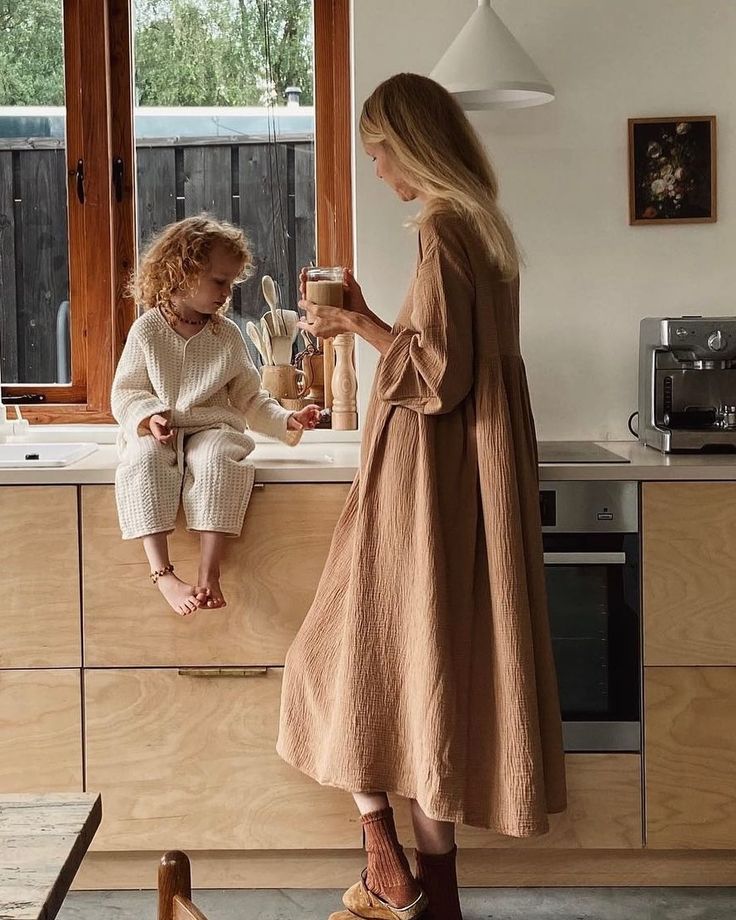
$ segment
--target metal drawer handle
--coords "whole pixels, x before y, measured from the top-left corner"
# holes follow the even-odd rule
[[[545,565],[625,565],[627,560],[625,552],[577,553],[553,552],[544,552],[544,561]]]
[[[201,678],[217,678],[221,677],[230,678],[244,678],[261,677],[267,674],[269,669],[265,667],[229,668],[222,668],[215,667],[211,668],[178,668],[178,676]]]

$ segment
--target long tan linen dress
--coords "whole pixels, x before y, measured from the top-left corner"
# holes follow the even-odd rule
[[[548,814],[564,810],[566,799],[558,694],[548,625],[539,514],[536,439],[518,333],[518,282],[502,283],[485,249],[458,217],[435,217],[420,232],[418,269],[393,331],[396,339],[379,363],[365,426],[360,468],[337,526],[315,600],[288,654],[285,667],[278,752],[283,759],[320,783],[352,791],[386,791],[416,799],[429,817],[489,828],[518,838],[547,832]]]

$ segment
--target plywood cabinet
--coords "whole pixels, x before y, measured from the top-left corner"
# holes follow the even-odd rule
[[[0,670],[0,790],[10,793],[29,792],[41,793],[82,791],[82,745],[80,671],[76,669],[29,669],[25,670]]]
[[[77,489],[73,486],[0,486],[0,543],[5,584],[0,622],[0,668],[16,668],[81,667],[77,515]]]
[[[642,490],[644,621],[645,627],[644,659],[646,665],[736,665],[736,483],[731,482],[644,483]]]
[[[463,827],[458,830],[458,846],[463,849],[509,847],[538,849],[561,848],[619,849],[642,848],[642,813],[641,758],[634,754],[569,754],[565,757],[568,788],[568,808],[564,813],[550,816],[550,832],[544,836],[524,839],[509,838],[481,829]],[[403,840],[414,843],[409,807],[401,799],[396,810]]]
[[[87,789],[103,792],[104,820],[93,845],[100,850],[162,850],[173,847],[195,850],[266,850],[359,848],[362,840],[357,813],[349,794],[321,787],[284,763],[276,753],[282,671],[278,669],[238,669],[222,674],[202,668],[180,674],[177,669],[89,670],[86,675]]]
[[[230,606],[182,620],[171,612],[150,581],[141,543],[120,540],[112,486],[0,487],[0,532],[4,569],[19,575],[0,619],[0,789],[11,791],[76,791],[85,788],[103,793],[104,818],[94,846],[118,861],[120,851],[161,851],[171,847],[222,853],[291,851],[292,860],[302,851],[358,851],[362,838],[358,816],[349,794],[320,786],[283,763],[276,753],[282,668],[288,648],[312,600],[349,487],[345,484],[273,484],[256,490],[241,538],[230,541],[222,579]],[[646,845],[653,850],[736,849],[736,483],[662,483],[642,485],[645,652],[645,766],[635,754],[568,754],[569,809],[552,818],[549,835],[522,841],[462,827],[457,840],[464,850],[509,849],[548,851],[518,854],[520,859],[554,858],[552,851],[634,850],[642,847],[642,771],[645,777]],[[199,540],[181,527],[172,538],[172,556],[179,572],[195,575]],[[413,845],[407,803],[396,802],[402,840]]]
[[[645,681],[647,842],[650,847],[670,849],[736,849],[736,668],[707,667],[671,668],[647,668]]]
[[[85,612],[85,653],[87,666],[162,666],[175,665],[284,664],[285,654],[311,603],[326,558],[335,525],[343,507],[349,486],[345,484],[268,484],[254,491],[242,535],[230,542],[221,580],[229,603],[223,610],[199,613],[185,621],[172,613],[148,578],[149,569],[139,541],[120,540],[112,486],[91,486],[82,488],[83,585]],[[180,526],[171,540],[172,560],[183,577],[196,577],[199,539]]]

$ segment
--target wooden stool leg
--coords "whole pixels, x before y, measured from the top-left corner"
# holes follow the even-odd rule
[[[158,920],[174,920],[174,898],[178,895],[191,900],[191,872],[189,859],[185,853],[180,851],[168,851],[161,858],[158,871]]]

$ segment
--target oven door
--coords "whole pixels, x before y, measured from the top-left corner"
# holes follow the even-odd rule
[[[638,536],[634,534],[555,534],[544,534],[545,569],[553,649],[557,668],[565,747],[569,751],[640,751],[640,633]]]

